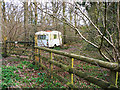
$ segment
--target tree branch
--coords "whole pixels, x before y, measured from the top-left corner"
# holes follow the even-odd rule
[[[77,9],[87,18],[89,22],[93,25],[100,35],[103,36],[103,37],[113,48],[117,51],[116,47],[114,46],[112,42],[108,41],[110,40],[108,39],[104,36],[102,35],[104,34],[100,31],[99,27],[98,29],[97,27],[93,22],[86,14],[82,12],[80,8],[78,6],[76,2],[75,4]]]

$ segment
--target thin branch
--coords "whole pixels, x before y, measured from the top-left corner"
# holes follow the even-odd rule
[[[98,49],[100,54],[104,57],[103,58],[110,62],[112,61],[100,50],[102,49]]]
[[[100,35],[103,36],[103,37],[113,48],[117,51],[116,47],[114,46],[112,42],[108,41],[110,40],[108,39],[104,36],[102,35],[104,34],[100,31],[99,27],[98,29],[97,27],[93,22],[86,14],[82,12],[80,8],[78,7],[77,3],[75,3],[76,7],[88,20],[96,29]]]
[[[104,36],[102,35],[104,34],[100,31],[99,27],[98,29],[97,27],[87,15],[81,11],[82,10],[78,7],[77,3],[75,3],[76,7],[88,20],[95,28],[101,36],[103,36],[104,39],[108,42],[108,44],[112,46],[115,52],[117,57],[119,57],[119,52],[115,45],[107,38]],[[102,54],[101,51],[100,53]]]
[[[104,49],[112,60],[115,61],[115,59],[110,53],[108,49],[104,46],[103,47]],[[112,62],[112,61],[111,60],[111,62]]]

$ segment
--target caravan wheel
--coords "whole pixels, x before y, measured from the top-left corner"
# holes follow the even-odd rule
[[[54,46],[55,47],[57,47],[56,43]]]

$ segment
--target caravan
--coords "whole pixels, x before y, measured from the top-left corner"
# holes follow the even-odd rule
[[[62,41],[61,32],[57,31],[38,31],[40,32],[36,32],[35,34],[37,37],[37,46],[49,47],[53,47],[62,45]]]

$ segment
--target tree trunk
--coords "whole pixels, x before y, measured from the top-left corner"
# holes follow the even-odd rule
[[[77,27],[76,15],[76,9],[75,12],[74,19],[75,27]],[[77,31],[76,30],[75,35],[77,35]]]
[[[43,24],[43,20],[44,22],[43,17],[43,12],[41,10],[41,22],[40,20],[41,24]],[[42,1],[40,7],[41,9],[42,7]]]
[[[118,33],[118,45],[119,55],[119,59],[120,57],[120,2],[118,0],[117,5],[117,21]],[[119,61],[120,63],[120,58]]]
[[[52,11],[53,15],[55,15],[54,8],[55,7],[54,4],[53,0],[52,1]],[[53,17],[52,27],[56,27],[54,26],[55,24],[55,18]]]
[[[0,1],[0,42],[2,42],[2,26],[1,28],[2,24],[1,26],[2,22],[2,10],[1,5],[2,7],[2,1]]]
[[[36,0],[34,0],[35,2],[34,1],[35,7],[35,26],[34,33],[37,32],[37,21],[38,17],[37,12],[37,4]]]
[[[24,33],[25,37],[24,35],[24,41],[27,41],[28,29],[28,0],[25,1],[27,2],[24,2],[24,31],[25,35]]]
[[[5,29],[6,17],[5,13],[6,13],[5,3],[4,0],[3,1],[3,3],[2,8],[3,6],[2,12],[3,10],[2,16],[3,20],[2,25],[3,23],[2,27],[3,37],[4,39],[7,35],[7,31]]]
[[[69,12],[70,16],[70,23],[72,23],[72,10],[71,9],[73,8],[69,7],[70,8]],[[70,30],[71,30],[70,26],[69,29]]]
[[[32,1],[30,4],[30,23],[33,24],[33,16],[32,5]]]
[[[63,39],[63,43],[66,44],[66,26],[64,22],[63,24],[63,36],[64,34]],[[62,5],[63,3],[63,17],[67,17],[65,15],[65,2],[63,1]]]

